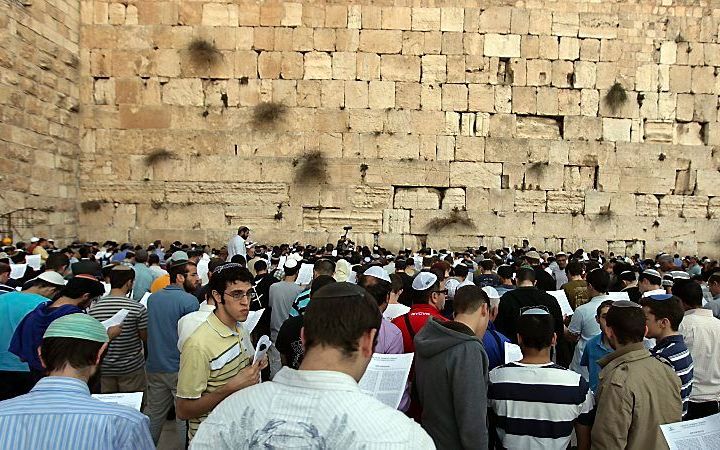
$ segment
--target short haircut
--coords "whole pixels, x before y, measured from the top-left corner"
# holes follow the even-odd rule
[[[602,293],[606,293],[610,284],[610,276],[605,270],[601,269],[596,269],[589,272],[586,277],[586,282],[591,286],[598,292]]]
[[[394,273],[390,274],[391,284],[391,291],[394,293],[398,293],[399,291],[404,289],[404,286],[402,278],[398,275]]]
[[[129,269],[131,270],[110,270],[108,274],[110,280],[110,284],[112,289],[117,289],[121,288],[129,281],[135,279],[135,270]]]
[[[650,311],[658,320],[663,319],[669,319],[672,331],[677,331],[684,316],[684,309],[682,305],[682,301],[677,296],[673,296],[665,300],[656,300],[651,297],[646,297],[640,300],[640,304],[645,307],[647,307]]]
[[[483,270],[491,270],[493,269],[495,265],[493,260],[491,259],[485,259],[480,262],[480,266],[481,266]]]
[[[140,249],[135,252],[135,261],[138,263],[145,263],[148,261],[149,255],[147,251],[143,249]]]
[[[260,259],[254,263],[253,267],[256,273],[259,272],[268,270],[267,269],[267,262],[264,260]]]
[[[392,291],[392,283],[379,279],[375,278],[373,283],[367,283],[367,276],[363,276],[360,280],[359,286],[363,287],[376,301],[379,306],[387,302],[388,296]]]
[[[653,285],[661,285],[662,280],[661,278],[651,274],[645,272],[641,272],[639,275],[638,280],[640,282],[645,279],[646,279]]]
[[[311,298],[314,293],[324,286],[336,282],[336,281],[332,276],[324,275],[320,275],[310,283],[310,294]]]
[[[65,253],[59,252],[54,252],[49,254],[47,259],[45,265],[46,270],[58,271],[60,269],[68,266],[70,262],[68,257]]]
[[[606,325],[611,328],[619,343],[623,345],[640,342],[642,342],[645,335],[646,325],[646,317],[642,308],[634,307],[625,307],[611,306],[606,317]]]
[[[249,231],[249,228],[245,226],[241,226],[243,227],[239,227],[237,233],[238,235],[244,232]]]
[[[600,317],[601,313],[603,308],[610,307],[614,301],[612,300],[605,300],[597,307],[596,312],[596,317]]]
[[[672,287],[672,294],[680,298],[682,302],[691,307],[698,308],[702,306],[703,295],[701,286],[696,282],[692,280],[677,280]]]
[[[70,279],[67,284],[62,290],[61,295],[67,297],[74,299],[77,299],[86,294],[91,298],[99,297],[105,293],[105,289],[102,283],[93,278],[80,275],[81,276],[76,276]]]
[[[170,283],[177,283],[177,275],[186,275],[189,271],[189,266],[196,266],[195,262],[187,261],[182,261],[169,266],[168,268]]]
[[[224,294],[228,285],[235,282],[245,282],[252,285],[254,278],[247,268],[232,265],[231,267],[223,268],[216,272],[214,272],[208,283],[208,293],[215,291],[220,294],[220,303],[224,303]]]
[[[467,277],[467,276],[469,272],[469,267],[464,264],[458,264],[453,268],[453,272],[455,276],[463,278]]]
[[[0,263],[0,274],[9,273],[11,272],[11,268],[9,264],[4,263]]]
[[[708,279],[708,283],[720,283],[720,272],[715,272],[711,274]]]
[[[581,276],[583,273],[584,268],[582,263],[581,263],[577,261],[570,261],[566,267],[566,270],[569,276]]]
[[[306,353],[314,347],[323,346],[335,348],[341,351],[345,357],[349,357],[358,350],[358,341],[362,335],[372,329],[379,330],[381,325],[382,317],[376,301],[368,292],[359,287],[345,283],[331,283],[319,289],[309,305],[304,315],[304,336]]]
[[[457,289],[454,297],[452,306],[455,313],[464,314],[470,314],[476,312],[484,303],[490,307],[490,300],[486,292],[478,286],[472,285],[466,285]]]
[[[41,355],[46,367],[49,372],[61,370],[68,365],[76,369],[81,369],[95,365],[99,351],[102,347],[104,343],[84,339],[61,337],[50,337],[42,340],[41,347]]]
[[[403,259],[398,258],[395,262],[395,270],[402,270],[406,269],[407,265],[407,261]]]
[[[335,263],[329,259],[324,258],[317,260],[314,264],[313,269],[316,274],[320,275],[326,275],[333,276],[335,269]]]
[[[152,253],[148,255],[148,264],[151,265],[159,264],[160,262],[160,260],[159,255],[155,254],[156,253]]]
[[[517,329],[518,333],[522,339],[522,345],[526,347],[538,350],[542,350],[551,346],[554,332],[554,319],[552,315],[548,314],[521,314],[517,323]]]
[[[497,274],[500,278],[505,279],[512,279],[513,273],[514,273],[513,268],[509,265],[500,265],[497,270]]]
[[[242,266],[246,266],[247,262],[246,263],[246,259],[243,255],[237,254],[232,257],[230,262],[242,265]]]
[[[536,278],[534,269],[525,267],[522,267],[517,273],[517,282],[519,283],[527,281],[535,282]]]

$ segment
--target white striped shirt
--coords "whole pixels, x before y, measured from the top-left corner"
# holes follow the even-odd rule
[[[149,429],[149,419],[139,412],[128,407],[102,402],[91,397],[87,384],[80,379],[52,376],[40,380],[30,393],[8,400],[0,402],[0,449],[25,450],[118,450],[122,449],[143,450],[155,449]]]
[[[586,380],[579,374],[552,363],[544,364],[522,364],[516,362],[497,367],[490,372],[488,396],[489,404],[497,418],[497,433],[503,447],[508,449],[525,448],[535,448],[564,450],[568,447],[575,422],[590,426],[594,401],[594,397]]]

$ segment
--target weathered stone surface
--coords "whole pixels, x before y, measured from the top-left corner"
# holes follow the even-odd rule
[[[439,190],[430,188],[396,188],[394,198],[393,207],[397,209],[440,209],[440,203],[441,195]]]

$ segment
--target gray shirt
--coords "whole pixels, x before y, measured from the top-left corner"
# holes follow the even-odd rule
[[[289,316],[290,309],[298,294],[303,291],[302,287],[294,283],[285,281],[281,281],[270,286],[269,293],[269,304],[271,308],[271,337],[273,342],[276,340],[278,332],[283,323]]]

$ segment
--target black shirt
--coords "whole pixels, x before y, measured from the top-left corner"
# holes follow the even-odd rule
[[[284,322],[279,330],[275,345],[278,351],[283,355],[285,364],[294,369],[298,369],[304,356],[304,349],[300,336],[303,325],[303,315],[291,317]]]
[[[564,334],[564,326],[562,314],[560,307],[556,299],[549,294],[534,287],[519,287],[505,293],[501,298],[497,316],[493,322],[497,330],[510,339],[513,343],[517,344],[517,324],[520,314],[522,308],[542,305],[546,307],[554,319],[555,333],[556,331],[559,341]]]
[[[536,280],[536,287],[543,291],[556,291],[556,282],[552,275],[547,272],[541,267],[536,267],[534,268]]]

